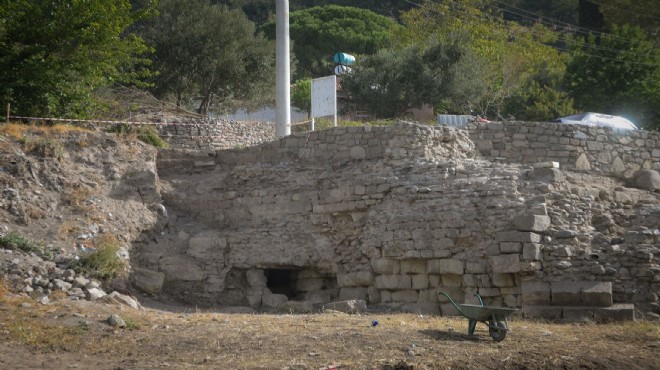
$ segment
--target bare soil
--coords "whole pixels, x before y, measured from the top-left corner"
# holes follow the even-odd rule
[[[660,343],[660,324],[653,322],[606,324],[584,323],[563,324],[528,321],[514,318],[510,323],[511,330],[503,342],[491,340],[486,325],[478,324],[475,336],[467,336],[467,319],[407,314],[367,313],[352,315],[331,311],[305,315],[239,314],[206,311],[183,307],[171,307],[181,312],[173,312],[150,308],[142,311],[82,301],[76,302],[64,300],[41,306],[29,298],[5,294],[0,303],[0,369],[164,369],[332,369],[432,369],[657,369]],[[115,328],[105,322],[115,312],[127,322],[127,328]]]

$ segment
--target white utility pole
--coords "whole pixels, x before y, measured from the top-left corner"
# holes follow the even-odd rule
[[[280,138],[291,135],[290,91],[290,49],[289,26],[289,0],[276,0],[276,13],[277,17],[276,26],[276,87],[277,93],[276,134]]]

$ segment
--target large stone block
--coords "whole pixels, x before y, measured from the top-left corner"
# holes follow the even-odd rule
[[[454,274],[461,275],[464,273],[464,269],[465,265],[464,261],[453,259],[436,259],[428,261],[427,271],[431,274]]]
[[[318,291],[306,292],[302,294],[302,299],[306,301],[312,302],[314,304],[318,304],[330,302],[332,299],[332,290],[320,290]]]
[[[363,287],[370,286],[373,281],[373,274],[369,271],[359,271],[355,272],[337,275],[337,280],[339,287]]]
[[[552,282],[551,285],[551,301],[553,306],[578,306],[582,305],[581,296],[582,285],[578,282]]]
[[[419,296],[419,292],[416,290],[398,290],[400,291],[396,291],[392,292],[392,301],[397,302],[404,302],[413,303],[418,301]]]
[[[269,308],[277,308],[288,301],[288,297],[286,295],[280,294],[263,294],[262,297],[262,303],[264,307]]]
[[[525,243],[523,246],[522,255],[523,253],[523,260],[528,261],[536,261],[541,259],[541,244],[535,243]]]
[[[446,287],[461,287],[463,282],[463,276],[461,275],[449,274],[445,274],[443,275],[442,276],[442,285]]]
[[[465,296],[465,292],[460,288],[445,287],[437,288],[437,298],[440,303],[449,303],[448,299],[443,293],[447,294],[456,303],[460,303],[464,302]]]
[[[564,321],[575,322],[579,322],[587,320],[592,320],[594,317],[594,312],[593,308],[589,307],[562,307],[562,318]]]
[[[562,318],[562,307],[542,306],[535,306],[537,305],[528,306],[524,305],[522,310],[523,312],[523,316],[528,319],[537,319],[558,320]]]
[[[146,269],[140,268],[133,268],[133,280],[136,287],[143,292],[149,294],[155,294],[160,292],[164,283],[165,275],[164,273]]]
[[[520,271],[520,267],[519,265],[520,259],[520,255],[516,254],[505,254],[507,255],[491,256],[491,265],[493,273],[516,273]]]
[[[345,287],[340,289],[339,299],[343,301],[352,300],[366,300],[368,296],[368,289],[364,287]]]
[[[427,289],[429,285],[429,280],[428,275],[411,275],[412,289]]]
[[[499,288],[506,287],[511,287],[515,286],[515,281],[514,276],[513,274],[509,274],[495,273],[493,276],[492,281],[494,286]]]
[[[487,267],[486,263],[482,262],[475,262],[467,261],[466,263],[465,272],[471,274],[482,274],[486,272]]]
[[[523,282],[521,286],[522,298],[523,305],[538,306],[549,306],[551,302],[551,289],[549,283],[541,282]]]
[[[500,245],[500,253],[505,254],[516,254],[521,252],[522,248],[522,243],[518,242],[501,242]]]
[[[400,262],[396,260],[389,259],[383,258],[379,258],[381,259],[376,259],[372,260],[372,266],[374,273],[379,274],[385,275],[389,275],[398,274],[400,271]]]
[[[613,305],[612,288],[612,282],[583,282],[581,288],[581,303],[586,306],[601,307],[609,307]]]
[[[497,240],[500,242],[510,242],[533,243],[540,243],[541,239],[541,235],[537,234],[533,232],[510,231],[497,232]]]
[[[246,276],[248,283],[248,285],[255,287],[263,287],[267,286],[267,279],[263,270],[257,269],[246,270]]]
[[[525,231],[542,232],[547,230],[551,224],[551,220],[549,216],[542,215],[528,214],[522,214],[514,217],[514,224],[517,230],[521,231]]]
[[[365,300],[346,300],[348,301],[331,302],[324,305],[324,308],[338,311],[352,314],[356,313],[365,312],[367,311],[367,306]]]
[[[165,281],[200,281],[204,279],[204,274],[201,268],[192,260],[188,256],[188,258],[181,256],[163,257],[159,262],[159,268],[165,275]]]
[[[402,289],[411,289],[412,285],[412,281],[411,276],[407,275],[380,275],[375,278],[374,285],[377,289],[397,290]]]
[[[635,311],[634,304],[615,304],[611,307],[594,308],[594,319],[600,322],[619,321],[635,321]]]
[[[427,302],[421,302],[419,303],[411,303],[402,305],[399,309],[402,312],[412,313],[419,314],[436,315],[441,313],[440,311],[440,307],[437,303]]]
[[[427,261],[420,259],[413,259],[409,260],[401,260],[401,274],[426,274]]]
[[[207,259],[220,257],[224,248],[227,246],[227,242],[225,238],[221,238],[214,235],[205,235],[201,235],[190,238],[186,252],[188,255],[201,259]]]

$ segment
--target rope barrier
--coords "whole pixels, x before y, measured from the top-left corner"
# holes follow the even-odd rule
[[[78,122],[79,123],[90,123],[113,124],[142,125],[167,126],[218,126],[218,123],[192,123],[170,122],[150,122],[128,121],[99,120],[74,119],[58,118],[31,117],[19,116],[8,116],[8,118],[13,119],[22,120],[45,121],[65,122],[72,123]],[[230,122],[229,120],[224,122]]]

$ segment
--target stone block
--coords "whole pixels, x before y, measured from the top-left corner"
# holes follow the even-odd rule
[[[493,274],[492,280],[493,286],[500,288],[505,287],[511,287],[515,286],[515,279],[513,274],[497,273]]]
[[[507,255],[491,256],[491,265],[493,273],[515,273],[519,272],[520,266],[519,267],[520,257],[518,254],[505,254]]]
[[[437,298],[440,303],[449,303],[448,298],[444,295],[439,293],[444,293],[450,296],[452,300],[456,303],[460,303],[464,302],[465,296],[465,292],[460,288],[442,287],[437,290]]]
[[[411,275],[412,289],[427,289],[429,285],[429,280],[428,275]]]
[[[419,292],[416,290],[400,290],[392,292],[392,301],[397,302],[404,302],[413,303],[418,301],[419,297]]]
[[[441,314],[444,316],[462,316],[454,306],[450,303],[440,303],[439,305]]]
[[[499,251],[500,249],[500,253],[505,254],[516,254],[521,252],[522,248],[522,243],[518,242],[502,242],[501,241]]]
[[[479,288],[477,293],[483,298],[486,298],[497,297],[501,296],[501,290],[498,288]]]
[[[320,290],[318,291],[306,292],[302,294],[302,299],[306,301],[312,302],[314,304],[318,304],[330,302],[332,299],[332,291],[328,290]]]
[[[498,232],[496,237],[499,242],[510,242],[533,243],[540,243],[541,239],[541,235],[532,232],[512,231],[505,231],[503,232]]]
[[[297,272],[296,277],[298,279],[316,279],[323,278],[322,274],[316,270],[309,269],[305,269]]]
[[[486,263],[482,262],[473,262],[467,261],[465,269],[465,273],[474,274],[482,274],[486,272],[487,267]]]
[[[523,282],[521,286],[522,299],[523,305],[538,306],[549,306],[551,302],[551,289],[549,283],[541,282]]]
[[[426,269],[427,261],[420,259],[412,259],[410,260],[403,260],[399,263],[401,263],[401,274],[426,274]]]
[[[528,214],[527,213],[519,215],[514,218],[514,224],[517,230],[521,231],[525,231],[542,232],[547,230],[551,224],[551,220],[549,216],[542,215]]]
[[[453,259],[436,259],[428,261],[427,271],[431,274],[454,274],[461,275],[464,273],[464,269],[465,265],[464,261]]]
[[[306,313],[313,313],[314,309],[312,302],[306,301],[289,301],[282,304],[277,308],[280,310],[289,313],[299,313],[297,314]]]
[[[367,308],[366,301],[362,300],[347,300],[345,301],[331,302],[324,305],[324,308],[338,311],[353,314],[355,313],[366,312]]]
[[[133,281],[136,287],[141,291],[148,294],[155,294],[160,292],[162,288],[165,278],[165,274],[160,272],[155,271],[141,268],[133,268]]]
[[[613,305],[612,290],[612,282],[583,282],[581,288],[581,303],[586,306],[601,307],[609,307]]]
[[[553,306],[582,306],[581,295],[582,285],[578,282],[551,282],[551,301]]]
[[[367,288],[368,294],[368,302],[375,304],[380,303],[381,301],[381,291],[372,286]]]
[[[280,294],[263,294],[262,297],[262,303],[265,308],[277,308],[288,301],[288,297],[286,295]]]
[[[475,275],[471,274],[464,274],[463,277],[463,281],[462,286],[467,287],[477,287],[477,283],[476,280]]]
[[[411,276],[407,275],[380,275],[375,278],[374,285],[377,289],[395,290],[404,289],[412,289],[412,281]]]
[[[374,273],[379,274],[385,275],[389,275],[398,274],[400,271],[400,262],[396,260],[389,259],[383,258],[379,258],[381,259],[376,259],[372,260],[372,266]]]
[[[558,320],[562,318],[562,311],[561,307],[543,306],[537,306],[533,305],[531,306],[523,305],[522,312],[523,310],[523,316],[527,319],[539,319],[554,320]]]
[[[340,289],[339,300],[343,301],[354,300],[366,300],[368,296],[368,289],[364,287],[345,287]]]
[[[479,288],[488,288],[492,287],[490,276],[491,275],[485,274],[479,274],[474,276],[477,284],[478,289]]]
[[[295,284],[296,290],[302,292],[309,292],[323,289],[324,283],[324,279],[298,279]]]
[[[263,270],[257,269],[246,270],[246,276],[249,286],[258,287],[263,287],[267,286],[267,279]]]
[[[442,276],[442,285],[446,287],[461,287],[463,282],[463,276],[461,275],[449,274],[445,274],[443,275]]]
[[[429,285],[432,288],[436,288],[440,286],[441,286],[442,281],[440,275],[428,275]]]
[[[159,262],[159,270],[165,274],[165,281],[200,281],[204,279],[204,274],[201,268],[189,257],[188,258],[181,256],[163,257]]]
[[[522,250],[523,258],[524,261],[535,261],[540,260],[542,255],[541,252],[541,244],[535,243],[525,243]]]
[[[360,271],[344,274],[337,274],[337,280],[339,287],[363,287],[370,286],[373,281],[373,274],[369,271]]]
[[[227,245],[226,239],[214,236],[209,236],[201,235],[190,238],[186,252],[188,254],[196,258],[203,259],[211,258],[221,253],[222,251]]]
[[[594,308],[594,319],[600,322],[623,321],[635,321],[635,311],[634,304],[615,304],[611,307],[606,307]]]
[[[594,312],[593,308],[589,307],[562,307],[562,317],[563,321],[576,322],[588,320],[592,320],[594,317]]]

